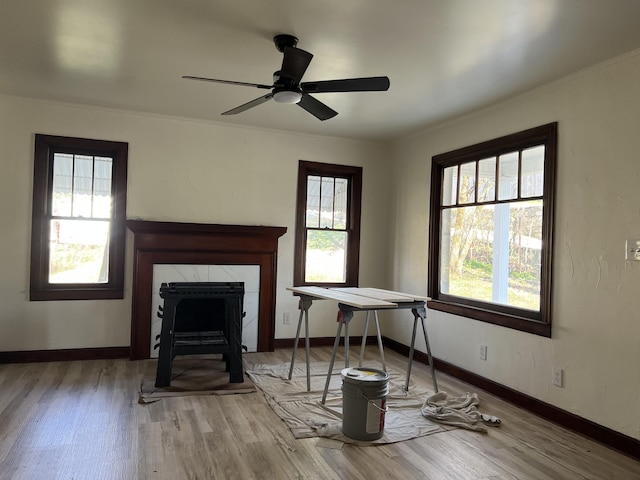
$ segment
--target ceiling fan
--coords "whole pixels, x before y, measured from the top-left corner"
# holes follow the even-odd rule
[[[312,54],[296,47],[298,39],[292,35],[280,34],[273,38],[277,50],[283,53],[283,60],[281,68],[273,74],[274,84],[270,85],[224,80],[186,75],[181,78],[227,84],[254,87],[261,89],[271,90],[271,92],[247,103],[222,113],[222,115],[231,115],[240,113],[266,102],[272,99],[279,103],[296,104],[320,120],[326,120],[336,116],[337,112],[309,94],[314,93],[353,92],[364,91],[387,91],[390,85],[389,78],[385,76],[375,77],[342,79],[313,82],[300,82],[313,57]]]

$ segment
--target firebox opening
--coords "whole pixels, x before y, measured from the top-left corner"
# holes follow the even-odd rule
[[[223,299],[214,299],[205,298],[201,299],[183,299],[178,302],[176,310],[175,332],[181,332],[222,331],[226,337],[228,334],[226,301]]]

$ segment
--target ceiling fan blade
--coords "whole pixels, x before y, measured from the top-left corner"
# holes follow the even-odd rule
[[[303,93],[302,97],[300,101],[297,105],[304,109],[313,115],[317,118],[323,121],[332,118],[338,114],[338,113],[323,103],[319,101],[313,97],[307,94]]]
[[[223,80],[204,77],[190,76],[182,76],[183,79],[197,80],[217,83],[237,85],[244,86],[254,87],[264,89],[272,89],[273,86],[252,83],[233,81]]]
[[[315,82],[307,82],[300,84],[304,93],[322,93],[343,92],[366,91],[384,91],[388,90],[390,83],[389,78],[384,75],[379,77],[354,78],[350,79],[331,80]]]
[[[274,94],[270,93],[266,95],[253,100],[247,103],[230,110],[222,113],[221,115],[231,115],[240,113],[266,102],[272,98]]]
[[[284,56],[282,66],[280,72],[280,77],[291,79],[297,84],[299,83],[310,63],[313,56],[312,54],[303,50],[293,47],[284,47]]]

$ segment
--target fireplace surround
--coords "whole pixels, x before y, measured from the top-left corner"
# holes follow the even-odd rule
[[[149,347],[151,340],[151,327],[153,284],[153,264],[246,265],[258,265],[260,269],[260,288],[258,312],[258,351],[274,351],[278,239],[287,231],[287,227],[232,225],[163,222],[140,220],[127,220],[127,226],[134,234],[131,334],[130,356],[132,360],[149,358]]]

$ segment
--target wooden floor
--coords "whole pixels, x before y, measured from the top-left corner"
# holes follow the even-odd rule
[[[153,404],[143,405],[137,403],[139,387],[145,371],[153,361],[99,360],[87,361],[0,365],[0,480],[73,479],[77,480],[120,479],[422,479],[549,479],[640,479],[640,463],[528,413],[441,373],[438,378],[440,389],[453,394],[476,392],[480,396],[481,411],[499,416],[504,424],[484,434],[460,429],[395,444],[361,447],[346,444],[339,450],[318,445],[318,438],[296,440],[268,405],[260,392],[238,395],[165,398]],[[253,363],[278,363],[289,361],[290,349],[273,352],[245,354]],[[428,369],[422,364],[414,364],[412,380],[431,385]],[[404,369],[406,359],[389,350],[386,361],[393,367]],[[313,348],[313,360],[329,361],[330,349]]]

